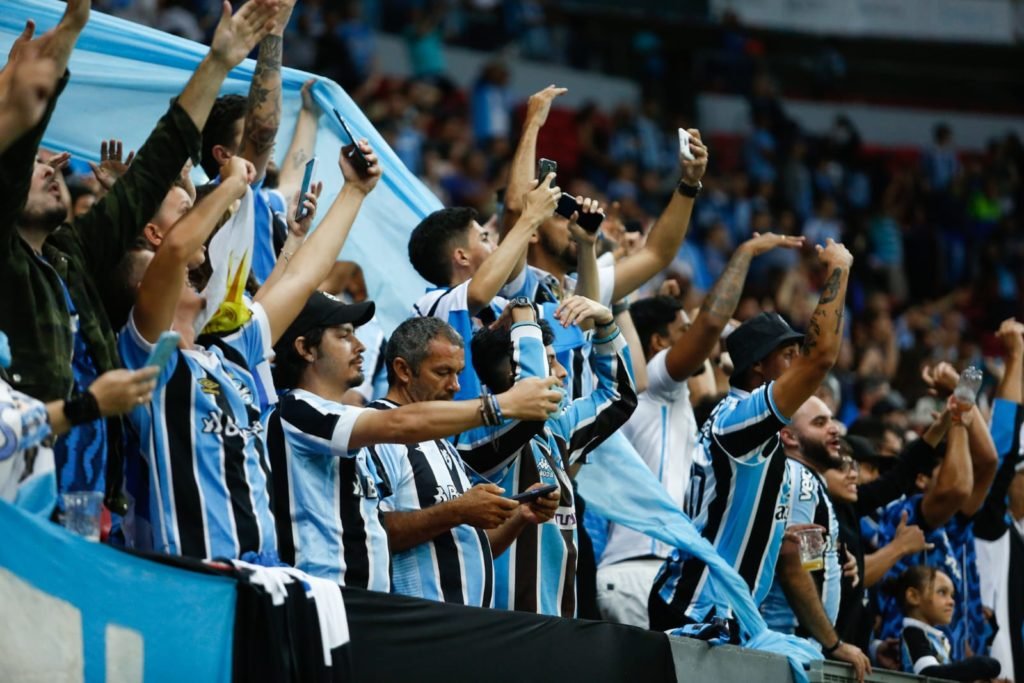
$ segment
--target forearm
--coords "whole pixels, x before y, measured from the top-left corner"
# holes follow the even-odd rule
[[[305,165],[313,156],[318,128],[318,116],[303,108],[299,114],[292,140],[280,168],[278,188],[288,202],[292,201],[296,193],[300,191],[305,169]]]
[[[238,176],[223,180],[209,197],[197,205],[169,232],[161,247],[166,248],[176,254],[182,266],[186,264],[189,258],[203,246],[223,216],[240,197],[244,196],[247,188],[244,180]]]
[[[177,102],[189,115],[198,130],[202,130],[206,123],[210,112],[219,92],[221,85],[229,72],[231,68],[209,53],[200,63],[198,67],[179,96]]]
[[[831,647],[837,642],[838,637],[824,610],[812,577],[802,566],[798,553],[780,554],[776,574],[790,607],[796,616],[800,626],[824,647]]]
[[[302,278],[312,291],[322,280],[338,257],[365,198],[366,194],[352,186],[344,185],[319,226],[307,238],[303,248],[298,250],[291,258],[284,277],[290,278],[296,277]]]
[[[510,278],[518,262],[525,257],[528,245],[537,225],[533,220],[524,215],[520,217],[511,231],[506,235],[497,248],[484,261],[473,276],[468,286],[467,297],[471,315],[474,315],[488,305]]]
[[[596,249],[596,242],[577,241],[577,280],[574,294],[596,301],[600,301],[600,285]]]
[[[901,547],[894,540],[873,553],[864,556],[864,588],[870,588],[880,582],[885,575],[904,555]]]
[[[463,523],[458,504],[458,498],[416,511],[398,511],[381,513],[381,519],[387,533],[389,548],[392,553],[402,552],[427,542]]]
[[[244,129],[242,156],[251,161],[256,168],[258,179],[263,177],[272,152],[281,117],[281,75],[283,40],[281,35],[271,33],[260,42],[259,53],[249,92]]]
[[[65,402],[62,400],[47,402],[46,407],[51,433],[57,436],[67,433],[71,429],[71,425],[64,413],[64,408]]]
[[[612,300],[616,301],[628,295],[670,264],[678,252],[687,232],[694,203],[693,199],[673,192],[671,200],[650,231],[645,246],[638,252],[624,258],[616,264],[616,281]]]
[[[491,548],[492,556],[496,558],[506,551],[519,536],[527,523],[520,514],[515,514],[498,527],[486,531]]]
[[[845,297],[849,272],[847,268],[832,266],[819,300],[818,304],[808,324],[803,346],[803,352],[806,356],[823,360],[831,365],[837,359],[842,341],[842,335]]]
[[[921,504],[922,515],[928,528],[935,529],[949,521],[965,502],[973,489],[973,476],[968,449],[966,427],[957,423],[949,431],[946,453],[932,488],[926,492]]]
[[[304,242],[304,238],[300,237],[289,231],[288,235],[285,241],[278,258],[270,274],[257,291],[253,298],[255,302],[260,302],[267,292],[271,290],[275,284],[279,281],[287,269],[291,259],[298,251],[302,246]]]
[[[982,506],[994,479],[998,465],[998,455],[992,438],[986,423],[976,406],[972,409],[975,414],[972,422],[968,429],[968,447],[970,452],[973,481],[973,486],[967,500],[961,508],[961,512],[968,516],[973,516]]]
[[[997,388],[995,397],[1018,403],[1024,403],[1024,387],[1022,387],[1022,378],[1024,378],[1024,354],[1012,350],[1007,356],[1003,376]]]
[[[638,395],[647,389],[648,381],[646,359],[642,345],[630,313],[628,307],[616,316],[615,321],[627,343],[631,362],[635,390]]]
[[[536,162],[536,147],[540,126],[533,121],[527,120],[524,125],[519,141],[514,154],[509,174],[509,179],[505,197],[506,219],[515,220],[524,208],[524,196],[534,187]]]

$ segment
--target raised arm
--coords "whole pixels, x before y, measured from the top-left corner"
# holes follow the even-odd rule
[[[1005,366],[1003,376],[997,388],[996,397],[1018,404],[1024,403],[1024,324],[1017,322],[1013,317],[1001,323],[997,336],[1003,344],[1006,350]]]
[[[32,41],[31,37],[34,31],[34,22],[29,20],[22,34],[15,41],[10,50],[7,63],[0,72],[0,153],[4,152],[9,146],[38,124],[42,118],[52,97],[62,73],[57,60],[43,55],[40,40]]]
[[[687,232],[695,199],[676,191],[665,209],[654,224],[643,247],[635,253],[619,261],[615,268],[615,283],[612,301],[617,301],[634,291],[671,263],[676,256]],[[681,184],[694,189],[698,186],[705,172],[708,160],[708,152],[701,140],[699,130],[689,129],[691,136],[691,150],[695,158],[693,161],[679,157],[683,170]]]
[[[751,261],[755,257],[777,247],[798,248],[803,245],[803,238],[782,236],[769,233],[758,235],[740,245],[734,253],[722,274],[706,297],[698,315],[691,325],[673,345],[666,357],[666,366],[672,379],[678,382],[688,379],[701,367],[718,342],[726,326],[730,322],[742,293]]]
[[[284,32],[296,0],[280,0],[273,28],[260,42],[259,53],[249,91],[241,154],[256,166],[258,180],[263,178],[272,153],[281,118],[281,92],[282,82],[281,73]]]
[[[470,314],[474,315],[490,304],[499,291],[511,278],[517,263],[525,257],[529,243],[541,222],[552,215],[557,204],[561,191],[558,187],[553,188],[549,186],[550,176],[526,194],[525,208],[513,227],[505,236],[499,245],[482,263],[468,284],[467,295],[467,304]]]
[[[146,271],[138,290],[132,316],[137,329],[146,342],[155,343],[162,332],[171,328],[187,275],[187,262],[204,244],[232,203],[244,195],[248,183],[254,174],[252,165],[240,157],[234,157],[221,168],[222,181],[214,192],[176,223],[157,251]]]
[[[783,416],[789,417],[816,391],[837,359],[842,341],[845,293],[853,257],[844,246],[829,239],[826,247],[817,246],[818,254],[828,273],[827,279],[816,308],[810,320],[801,352],[790,366],[772,386],[772,399]]]
[[[279,171],[278,189],[289,202],[300,191],[306,163],[313,158],[317,136],[319,118],[321,111],[312,94],[315,78],[304,83],[301,89],[301,98],[302,104],[290,144]],[[291,206],[290,211],[295,209]]]
[[[276,342],[302,309],[309,296],[323,280],[340,253],[363,201],[376,185],[382,173],[375,154],[366,142],[362,141],[360,145],[370,164],[364,176],[360,176],[345,154],[351,146],[343,147],[339,155],[339,164],[345,178],[344,185],[318,227],[307,239],[303,247],[296,252],[274,287],[262,295],[260,302],[268,316],[272,343]]]
[[[952,518],[968,499],[974,487],[968,440],[968,424],[975,416],[973,410],[963,411],[951,397],[948,404],[951,414],[952,423],[947,438],[946,454],[933,483],[923,497],[921,504],[922,519],[929,530],[941,527]]]

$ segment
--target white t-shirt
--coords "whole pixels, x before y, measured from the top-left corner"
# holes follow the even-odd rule
[[[681,510],[689,481],[694,452],[698,447],[698,431],[686,381],[676,382],[669,374],[666,364],[667,348],[655,355],[647,364],[648,388],[638,396],[638,406],[624,427],[623,432]],[[608,541],[600,563],[603,566],[631,558],[649,556],[667,558],[671,552],[671,547],[624,526],[612,523],[609,528]]]

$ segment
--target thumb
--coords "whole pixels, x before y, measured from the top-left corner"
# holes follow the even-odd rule
[[[931,543],[926,543],[925,545],[925,549],[927,550],[931,550],[934,549],[935,545]]]
[[[898,528],[899,529],[905,528],[908,520],[908,510],[902,511]]]

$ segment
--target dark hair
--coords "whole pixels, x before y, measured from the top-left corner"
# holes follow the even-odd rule
[[[219,174],[219,165],[213,155],[213,147],[217,145],[229,147],[234,143],[233,136],[235,123],[240,119],[244,119],[247,109],[247,98],[241,95],[231,94],[221,96],[216,99],[202,131],[201,166],[211,180]]]
[[[439,287],[448,286],[451,282],[452,274],[450,254],[455,243],[466,241],[470,224],[477,218],[477,212],[467,206],[441,209],[430,214],[415,227],[410,236],[408,247],[409,259],[415,269],[424,279]]]
[[[939,569],[935,567],[926,565],[915,565],[908,568],[898,575],[885,581],[882,587],[883,591],[897,600],[901,610],[905,612],[908,606],[906,602],[906,591],[911,588],[921,591],[926,591],[934,582]]]
[[[275,387],[280,390],[292,389],[297,386],[302,373],[309,364],[297,351],[294,343],[286,343],[275,345],[275,357],[273,369],[273,376]],[[301,335],[303,339],[302,345],[307,350],[319,349],[326,327],[316,327]],[[291,340],[291,336],[286,336],[286,340]]]
[[[660,295],[639,300],[630,305],[629,310],[638,334],[645,356],[648,352],[653,334],[668,336],[668,327],[676,318],[683,305],[673,297]]]
[[[494,392],[499,393],[508,389],[510,385],[509,377],[504,373],[506,360],[511,363],[513,349],[510,329],[502,328],[494,330],[484,327],[475,332],[471,341],[471,352],[473,368],[482,383]],[[538,324],[542,334],[542,342],[545,347],[553,343],[554,334],[547,320],[539,320]]]
[[[437,318],[431,317],[412,317],[402,322],[394,331],[388,341],[385,352],[387,375],[389,385],[394,385],[396,378],[393,364],[398,357],[404,359],[414,374],[418,373],[420,365],[429,355],[430,342],[439,337],[461,348],[465,347],[463,339],[449,324]]]

